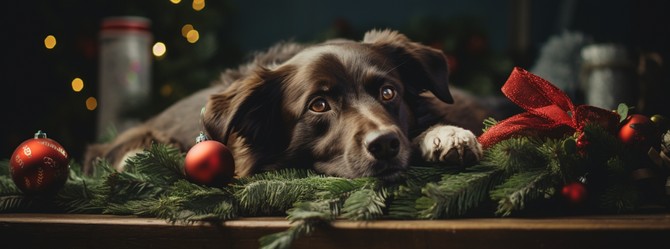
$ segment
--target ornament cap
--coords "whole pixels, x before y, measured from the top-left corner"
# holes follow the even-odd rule
[[[209,140],[209,138],[203,133],[205,132],[200,132],[200,133],[196,138],[196,143],[198,143]]]
[[[47,134],[41,130],[39,130],[34,134],[34,138],[38,139],[39,138],[47,138]]]
[[[583,183],[581,184],[586,184],[588,183],[587,176],[588,175],[583,175],[585,176],[581,176],[578,178],[578,182]]]

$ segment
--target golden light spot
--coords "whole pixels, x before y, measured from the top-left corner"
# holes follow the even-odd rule
[[[180,0],[170,0],[171,3],[176,4],[178,4],[182,1]]]
[[[95,110],[97,107],[97,99],[93,97],[88,97],[86,101],[86,108],[91,111]]]
[[[51,35],[48,35],[44,40],[44,44],[47,49],[53,49],[56,45],[57,42],[55,36]]]
[[[161,57],[162,56],[166,53],[166,45],[162,42],[157,42],[153,45],[152,49],[153,55],[157,57]]]
[[[190,24],[185,24],[181,29],[181,33],[183,37],[187,37],[188,32],[191,32],[189,31],[194,30],[194,27]]]
[[[71,84],[73,91],[78,92],[79,92],[83,89],[84,85],[84,83],[82,79],[80,78],[74,78],[71,83]]]
[[[166,84],[162,86],[160,90],[160,94],[164,97],[166,97],[170,96],[173,92],[173,88],[170,84]]]
[[[205,0],[194,0],[192,6],[192,7],[195,11],[199,11],[205,8]]]
[[[190,43],[196,43],[199,39],[199,33],[196,29],[189,31],[186,36],[187,41]]]

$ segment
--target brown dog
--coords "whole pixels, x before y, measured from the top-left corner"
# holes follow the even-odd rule
[[[311,168],[321,173],[349,178],[371,176],[387,179],[396,179],[412,160],[466,165],[475,163],[482,157],[482,150],[473,133],[458,126],[477,131],[481,129],[481,121],[490,114],[475,103],[474,99],[457,90],[448,88],[446,59],[442,52],[412,41],[395,31],[369,31],[362,41],[334,40],[315,45],[280,44],[256,56],[252,62],[237,69],[224,72],[220,83],[182,100],[147,122],[123,133],[110,143],[90,146],[85,159],[88,166],[95,157],[105,157],[121,170],[124,158],[154,142],[174,144],[185,151],[193,145],[195,136],[204,129],[210,137],[227,145],[232,151],[236,166],[236,175],[244,176],[269,170],[291,167]]]

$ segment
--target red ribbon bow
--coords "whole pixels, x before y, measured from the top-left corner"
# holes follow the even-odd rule
[[[478,138],[483,147],[487,148],[501,141],[516,135],[531,135],[540,133],[547,135],[564,135],[569,132],[582,131],[586,123],[596,123],[609,130],[617,126],[619,115],[611,111],[587,105],[575,106],[565,93],[547,81],[521,68],[516,67],[513,71],[501,90],[510,100],[527,111],[504,120],[491,127]]]

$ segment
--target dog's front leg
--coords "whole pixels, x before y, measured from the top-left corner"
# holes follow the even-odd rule
[[[482,147],[477,140],[476,136],[470,131],[459,127],[448,125],[436,125],[431,127],[412,140],[415,149],[424,161],[429,162],[445,163],[451,165],[467,166],[475,164],[480,161],[483,155]]]

